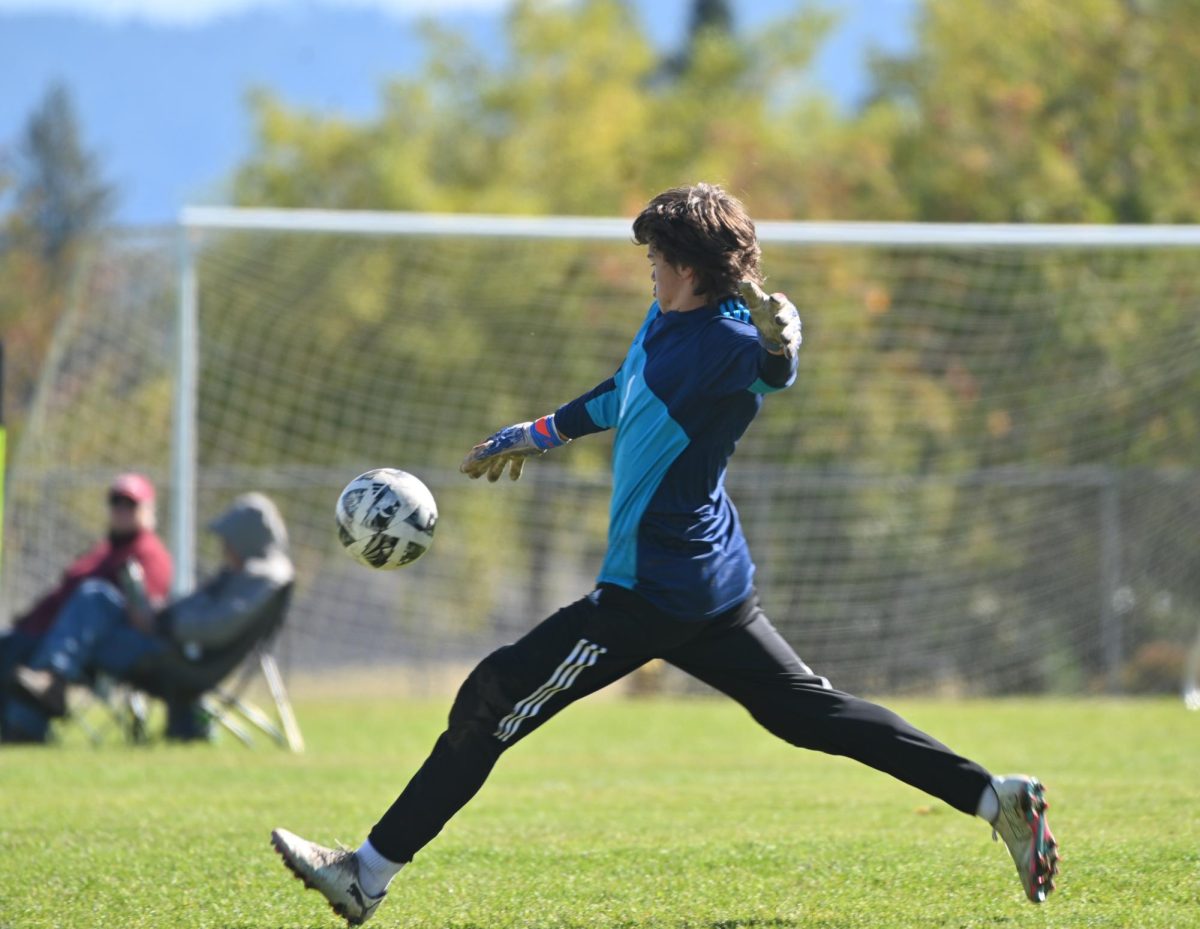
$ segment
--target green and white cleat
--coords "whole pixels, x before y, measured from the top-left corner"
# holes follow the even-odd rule
[[[993,824],[993,841],[998,836],[1003,839],[1014,861],[1028,900],[1041,904],[1055,888],[1054,880],[1059,870],[1058,846],[1044,814],[1048,806],[1044,798],[1044,786],[1035,778],[1024,775],[1010,775],[994,778],[993,786],[999,801],[999,813]]]
[[[284,829],[274,829],[271,834],[272,844],[290,870],[308,888],[317,890],[326,898],[335,913],[345,919],[350,926],[357,926],[370,919],[387,894],[371,896],[362,888],[357,860],[353,851],[345,848],[330,849],[308,841]]]

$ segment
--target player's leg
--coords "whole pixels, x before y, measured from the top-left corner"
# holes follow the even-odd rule
[[[827,680],[813,673],[775,629],[753,599],[712,624],[705,633],[664,656],[668,661],[740,702],[768,730],[793,745],[852,758],[927,792],[966,814],[985,817],[1003,837],[1016,862],[1028,898],[1039,903],[1052,888],[1058,850],[1043,814],[1045,807],[1039,782],[1028,777],[996,778],[976,762],[963,757],[887,708],[832,688]]]
[[[574,701],[624,676],[653,656],[695,633],[695,625],[683,623],[651,623],[641,613],[643,602],[624,591],[606,587],[555,613],[513,644],[493,652],[473,670],[460,689],[450,711],[448,725],[433,747],[431,754],[356,852],[331,851],[278,828],[271,838],[289,868],[309,886],[321,890],[337,913],[357,924],[373,915],[393,874],[440,831],[447,821],[478,792],[501,754]]]
[[[975,813],[981,793],[992,777],[983,767],[961,756],[885,707],[832,688],[827,680],[811,671],[778,633],[753,598],[695,640],[665,656],[668,661],[740,702],[762,726],[786,741],[799,747],[850,757],[904,781],[971,815]]]
[[[477,666],[461,687],[449,714],[449,726],[437,741],[428,759],[370,834],[371,843],[392,861],[406,861],[438,833],[444,823],[476,793],[502,752],[508,749],[571,703],[625,676],[657,654],[695,633],[691,623],[651,622],[643,600],[621,589],[605,587],[553,614],[515,643],[495,651]]]

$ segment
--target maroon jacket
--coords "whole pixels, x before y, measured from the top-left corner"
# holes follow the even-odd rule
[[[101,578],[118,585],[119,570],[130,559],[138,560],[144,572],[147,595],[153,605],[159,606],[169,593],[173,569],[170,555],[157,535],[152,530],[140,530],[136,534],[115,541],[111,538],[105,539],[70,565],[58,586],[46,594],[14,622],[14,628],[30,635],[41,636],[52,626],[60,610],[81,583],[88,578]]]

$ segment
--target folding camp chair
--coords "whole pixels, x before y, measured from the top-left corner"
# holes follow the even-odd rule
[[[274,595],[244,632],[230,644],[194,662],[177,650],[151,657],[133,669],[127,678],[128,683],[138,691],[167,700],[198,703],[203,711],[247,746],[254,744],[250,728],[258,729],[277,743],[295,752],[303,751],[304,743],[274,652],[291,603],[293,585],[289,584]],[[275,707],[274,718],[250,701],[245,695],[257,672],[262,674]],[[144,707],[140,726],[132,725],[128,731],[145,731]],[[131,706],[132,715],[138,716],[137,708]]]
[[[90,674],[88,679],[71,686],[68,692],[68,709],[66,720],[80,729],[94,747],[107,741],[109,734],[114,731],[121,733],[127,742],[140,743],[147,741],[147,720],[149,712],[149,702],[147,696],[126,682],[102,672]],[[55,730],[51,729],[54,738],[59,738]]]

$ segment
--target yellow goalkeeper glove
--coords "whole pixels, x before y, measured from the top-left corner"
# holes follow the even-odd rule
[[[759,333],[761,343],[772,353],[785,355],[789,360],[795,358],[802,341],[802,327],[798,311],[783,293],[766,294],[754,281],[743,281],[738,287],[750,313],[752,321]]]
[[[460,470],[474,480],[486,475],[490,483],[497,481],[508,465],[510,478],[515,481],[520,478],[526,458],[543,454],[548,450],[562,445],[571,440],[560,435],[554,423],[554,413],[535,420],[506,427],[472,448],[460,466]]]

